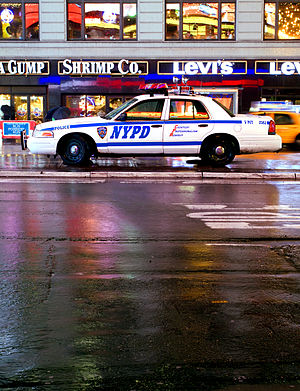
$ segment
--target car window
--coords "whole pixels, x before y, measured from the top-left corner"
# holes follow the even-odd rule
[[[197,119],[201,120],[210,118],[204,106],[200,101],[182,100],[177,100],[173,99],[170,103],[170,111],[169,120],[190,120]]]
[[[116,116],[127,107],[131,105],[134,102],[138,100],[135,98],[132,99],[124,103],[118,107],[108,113],[104,118],[107,119],[111,119],[115,117]]]
[[[231,116],[229,117],[235,117],[235,114],[228,108],[221,103],[218,99],[214,98],[213,101],[217,104]]]
[[[143,120],[147,121],[156,120],[160,120],[162,115],[162,111],[164,103],[164,99],[151,99],[153,100],[148,100],[140,102],[126,112],[127,116],[127,120],[132,121],[139,120],[139,121]]]
[[[278,125],[289,125],[294,123],[294,122],[291,116],[288,114],[278,113],[280,114],[275,114],[274,120],[275,118],[275,124]]]

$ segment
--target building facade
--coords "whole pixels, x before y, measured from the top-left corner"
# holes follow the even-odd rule
[[[112,0],[108,3],[97,0],[18,0],[18,2],[0,2],[0,116],[4,119],[31,119],[43,121],[48,110],[58,106],[67,106],[73,116],[103,113],[139,93],[140,84],[159,82],[173,83],[173,78],[188,79],[187,83],[202,93],[217,97],[235,112],[248,112],[252,102],[263,98],[267,100],[290,100],[295,104],[300,104],[300,0],[214,0],[210,1],[164,0]]]

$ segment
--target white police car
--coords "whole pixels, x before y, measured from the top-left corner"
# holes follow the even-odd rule
[[[60,155],[64,163],[68,165],[81,165],[87,163],[91,156],[142,156],[151,155],[174,156],[198,156],[209,164],[220,166],[230,163],[237,154],[273,151],[278,151],[281,147],[281,138],[275,132],[275,123],[271,118],[252,115],[234,115],[215,100],[205,96],[190,94],[175,94],[161,93],[160,89],[164,87],[157,85],[158,95],[151,90],[150,94],[138,96],[107,114],[104,118],[96,117],[72,118],[47,122],[37,125],[28,138],[27,145],[31,153],[53,155]]]

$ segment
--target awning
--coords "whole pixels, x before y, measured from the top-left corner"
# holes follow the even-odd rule
[[[25,6],[25,23],[26,29],[33,25],[37,23],[39,23],[39,4],[33,4],[27,3]]]
[[[82,19],[81,14],[81,7],[76,4],[68,4],[68,21],[71,21],[78,24],[81,24]]]

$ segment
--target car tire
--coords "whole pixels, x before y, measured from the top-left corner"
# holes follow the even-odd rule
[[[203,144],[201,148],[201,156],[200,156],[203,161],[215,166],[219,167],[224,166],[232,162],[235,157],[235,150],[233,142],[229,139],[225,137],[219,136],[212,138]]]
[[[75,137],[67,139],[64,144],[62,149],[62,153],[60,155],[63,161],[67,165],[83,165],[87,163],[90,159],[91,154],[87,142],[80,136]]]

